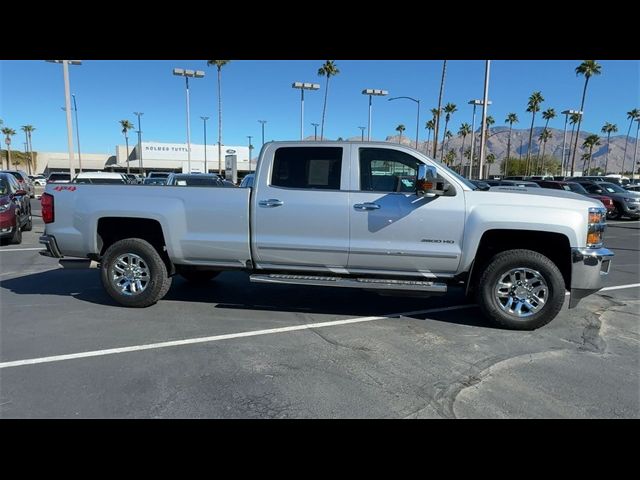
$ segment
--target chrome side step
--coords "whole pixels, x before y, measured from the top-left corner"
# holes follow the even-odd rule
[[[255,274],[250,276],[250,282],[263,283],[292,284],[315,286],[323,286],[364,289],[371,290],[387,290],[422,292],[445,294],[447,291],[447,284],[424,280],[406,280],[363,278],[352,278],[332,276],[293,275],[279,274],[273,274],[267,275]]]

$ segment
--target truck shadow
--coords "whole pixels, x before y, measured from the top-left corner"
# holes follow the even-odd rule
[[[213,308],[244,311],[283,312],[306,314],[343,315],[356,317],[387,316],[403,312],[418,312],[408,316],[422,320],[426,318],[450,323],[487,328],[491,328],[476,308],[429,313],[417,313],[425,310],[443,308],[467,304],[461,288],[454,288],[447,296],[435,297],[416,297],[382,296],[372,292],[340,288],[298,286],[294,285],[261,285],[251,283],[247,275],[241,272],[224,272],[215,280],[202,285],[189,284],[180,277],[174,277],[172,287],[163,300],[184,302],[186,315],[189,302],[199,302],[212,304]],[[108,307],[121,307],[104,292],[98,270],[73,270],[56,269],[0,281],[0,286],[18,295],[53,295],[67,297],[80,301]],[[157,306],[162,305],[162,299]]]

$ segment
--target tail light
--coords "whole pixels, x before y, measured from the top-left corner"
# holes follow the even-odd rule
[[[55,218],[54,211],[54,197],[47,193],[43,193],[41,197],[41,208],[42,218],[45,224],[53,223]]]

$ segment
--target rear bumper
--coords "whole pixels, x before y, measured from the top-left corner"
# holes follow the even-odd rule
[[[55,258],[64,258],[60,251],[58,247],[54,236],[48,235],[43,235],[39,237],[39,243],[46,245],[46,250],[38,252],[42,255]]]
[[[594,249],[586,248],[572,248],[572,254],[571,295],[569,304],[569,308],[575,307],[581,299],[596,292],[602,288],[604,277],[608,274],[614,253],[605,248]]]

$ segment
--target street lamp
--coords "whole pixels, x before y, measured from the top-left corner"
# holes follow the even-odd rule
[[[315,83],[297,82],[292,83],[292,88],[299,89],[301,90],[301,115],[300,130],[301,140],[304,140],[304,130],[303,126],[304,118],[304,90],[318,90],[320,87],[320,85]]]
[[[203,120],[204,128],[204,166],[205,174],[208,174],[207,161],[207,153],[206,132],[206,122],[210,117],[203,116],[199,117]]]
[[[491,61],[486,59],[485,68],[484,93],[483,100],[483,113],[482,118],[481,139],[481,143],[479,163],[479,173],[478,178],[480,181],[483,177],[483,170],[486,144],[486,137],[487,129],[486,122],[488,106],[488,93],[489,85],[490,67]]]
[[[261,123],[262,131],[262,146],[264,146],[265,140],[264,141],[265,135],[265,124],[268,122],[265,120],[258,120],[259,123]]]
[[[314,126],[314,140],[318,141],[317,140],[317,127],[320,125],[317,123],[311,123],[312,126]]]
[[[418,148],[419,130],[419,126],[420,104],[420,100],[415,99],[411,97],[403,96],[399,97],[397,97],[389,98],[388,101],[391,101],[399,99],[407,99],[417,103],[417,113],[416,134],[415,145],[416,151]]]
[[[187,123],[188,167],[188,173],[191,173],[191,154],[190,131],[190,106],[189,83],[189,78],[202,78],[206,75],[204,71],[178,68],[173,68],[173,74],[177,76],[181,76],[185,77],[186,83],[186,107]]]
[[[562,157],[561,166],[562,170],[561,174],[564,175],[566,171],[566,142],[567,126],[569,115],[577,114],[581,114],[582,112],[575,110],[566,110],[561,112],[565,117],[564,131],[563,138],[562,153]]]
[[[368,125],[368,141],[372,140],[371,139],[372,115],[372,96],[384,96],[388,95],[388,91],[384,90],[376,89],[365,89],[361,91],[363,95],[368,95],[369,97]]]
[[[473,99],[468,102],[468,104],[473,105],[472,126],[472,130],[471,147],[469,173],[469,178],[472,178],[473,164],[474,153],[475,143],[475,121],[476,107],[479,105],[484,105],[483,100]],[[487,101],[487,105],[491,105],[492,101]]]
[[[54,63],[61,63],[63,66],[63,72],[65,95],[65,103],[67,127],[68,146],[69,156],[69,167],[71,180],[74,180],[75,175],[73,147],[71,111],[70,90],[69,74],[68,65],[80,65],[83,63],[79,60],[47,60],[47,62]]]
[[[365,142],[364,141],[364,132],[367,127],[361,126],[360,126],[357,128],[361,129],[361,141]]]
[[[135,116],[136,115],[138,119],[138,128],[137,132],[138,136],[138,149],[139,165],[140,173],[143,177],[144,175],[143,163],[141,138],[142,133],[141,126],[141,119],[140,117],[145,113],[141,112],[133,112]]]

